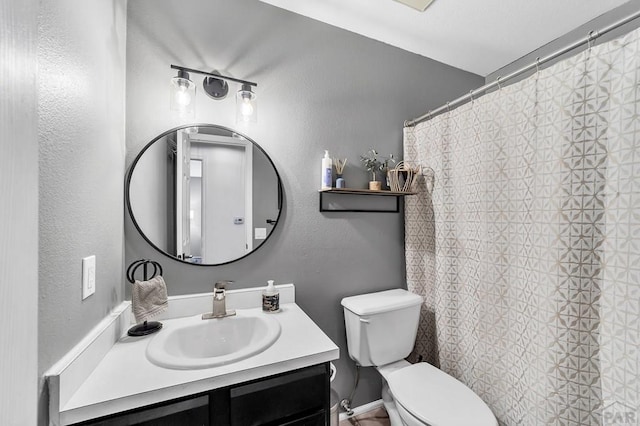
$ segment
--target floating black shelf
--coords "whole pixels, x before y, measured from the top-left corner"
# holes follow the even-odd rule
[[[400,198],[407,195],[413,195],[417,192],[405,192],[401,191],[379,190],[357,189],[349,188],[332,188],[319,191],[319,212],[357,212],[380,213],[399,213]],[[395,197],[395,209],[337,209],[325,208],[323,202],[325,194],[355,195],[360,196],[389,197]]]

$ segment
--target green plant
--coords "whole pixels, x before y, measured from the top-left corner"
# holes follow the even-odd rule
[[[383,158],[379,157],[379,153],[373,148],[372,148],[364,154],[360,156],[360,159],[365,168],[372,176],[372,181],[376,181],[376,175],[379,170],[383,172],[388,169],[389,163],[395,163],[396,161],[393,154],[390,154],[388,158]]]

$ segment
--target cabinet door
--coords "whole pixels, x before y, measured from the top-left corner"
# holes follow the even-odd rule
[[[80,425],[91,426],[174,426],[178,425],[183,426],[209,426],[209,398],[207,395],[177,402],[162,403],[163,405],[136,410],[106,418],[83,423]]]
[[[312,418],[320,413],[326,419],[326,412],[329,388],[327,370],[326,365],[319,365],[242,385],[232,387],[227,393],[228,409],[228,425],[236,426],[280,425],[284,424],[299,425],[316,425],[310,419],[308,423],[296,423],[307,417]]]

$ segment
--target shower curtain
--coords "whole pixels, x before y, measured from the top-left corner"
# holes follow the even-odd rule
[[[453,110],[404,131],[404,154],[406,162],[421,166],[426,178],[418,180],[418,195],[405,197],[406,270],[408,289],[425,297],[413,359],[421,357],[470,386],[490,407],[502,425],[563,425],[638,424],[640,413],[640,31],[634,31],[623,38],[594,47],[535,74],[522,81],[487,94]]]

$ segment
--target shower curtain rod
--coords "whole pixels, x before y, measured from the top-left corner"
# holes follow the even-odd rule
[[[404,122],[404,127],[412,127],[419,123],[430,119],[441,113],[449,110],[453,107],[472,99],[476,95],[498,86],[502,83],[529,71],[570,51],[586,43],[590,44],[599,37],[619,27],[640,17],[640,10],[608,26],[597,31],[593,31],[589,32],[588,36],[577,41],[543,58],[537,57],[536,61],[513,72],[503,77],[499,76],[496,80],[471,91],[467,94],[447,103],[440,107],[412,120],[408,120]]]

